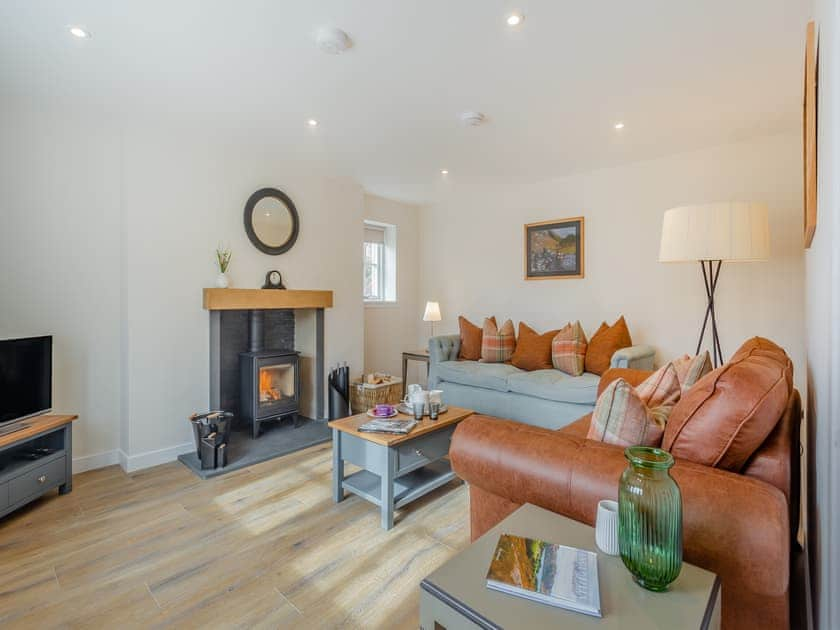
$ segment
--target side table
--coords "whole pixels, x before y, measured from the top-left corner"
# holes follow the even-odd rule
[[[663,593],[650,592],[637,585],[619,557],[604,554],[595,546],[594,528],[533,505],[525,504],[423,580],[420,586],[420,626],[422,630],[434,630],[442,625],[449,630],[513,628],[587,628],[627,630],[657,628],[697,628],[713,630],[720,628],[720,581],[715,574],[685,562],[677,580]],[[486,585],[486,574],[501,533],[530,537],[597,552],[601,603],[603,618],[596,618],[488,589]]]
[[[416,350],[414,351],[404,351],[402,354],[402,398],[405,398],[407,377],[407,365],[409,360],[427,363],[427,377],[429,372],[429,350]]]

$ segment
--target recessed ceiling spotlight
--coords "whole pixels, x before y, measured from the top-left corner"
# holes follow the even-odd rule
[[[319,123],[316,119],[311,118],[307,120],[307,125],[310,127],[316,127],[320,124]]]
[[[344,31],[336,27],[322,27],[317,32],[315,36],[316,44],[323,52],[334,55],[339,54],[352,47],[353,43],[348,34]]]
[[[69,32],[74,36],[81,39],[86,39],[91,37],[90,33],[84,29],[78,26],[71,26],[67,28],[69,28]]]
[[[514,27],[520,25],[524,19],[524,15],[520,13],[516,12],[511,14],[506,18],[506,22],[509,26]]]
[[[617,130],[620,130],[624,128],[625,126],[626,125],[622,122],[618,122],[614,124],[614,128]]]
[[[444,176],[449,174],[449,171],[447,169],[443,169],[440,171],[441,175],[445,175]]]

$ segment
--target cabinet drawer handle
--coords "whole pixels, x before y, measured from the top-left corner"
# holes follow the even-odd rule
[[[425,454],[419,449],[415,449],[415,454],[422,457]]]
[[[47,476],[46,475],[42,475],[38,477],[37,480],[40,484],[44,484],[46,482],[47,478]]]

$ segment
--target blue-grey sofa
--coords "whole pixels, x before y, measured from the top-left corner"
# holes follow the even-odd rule
[[[525,423],[551,429],[559,429],[593,410],[596,401],[599,376],[588,372],[575,378],[555,369],[524,371],[510,364],[486,363],[457,359],[460,347],[460,335],[432,337],[429,342],[430,364],[428,389],[442,389],[444,403],[471,409],[478,413],[516,420]],[[633,346],[615,352],[611,360],[611,367],[653,369],[654,349],[649,346]]]

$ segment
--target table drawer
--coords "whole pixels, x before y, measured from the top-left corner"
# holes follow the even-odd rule
[[[448,454],[451,438],[455,429],[455,425],[446,428],[413,440],[398,447],[397,470],[398,475],[423,466]]]
[[[65,483],[65,457],[60,457],[41,466],[32,469],[9,482],[9,498],[10,504],[14,504],[32,495],[38,494],[46,488],[54,487]]]

